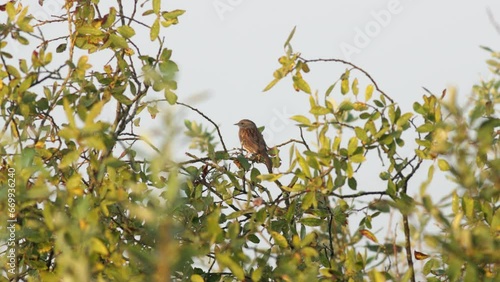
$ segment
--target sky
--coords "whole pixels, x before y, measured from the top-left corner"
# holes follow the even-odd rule
[[[201,110],[219,125],[227,146],[231,148],[238,147],[237,127],[232,124],[244,118],[252,119],[258,126],[267,126],[264,135],[269,147],[299,136],[297,128],[288,117],[298,114],[307,114],[309,104],[307,94],[295,92],[289,79],[284,79],[268,92],[261,92],[273,78],[272,72],[279,67],[278,58],[284,54],[283,45],[291,30],[296,26],[296,32],[291,42],[294,49],[307,59],[324,58],[335,58],[348,60],[368,71],[382,89],[396,101],[404,111],[411,111],[413,102],[421,100],[422,95],[426,94],[422,86],[437,94],[447,87],[457,87],[459,98],[465,102],[473,84],[490,77],[485,61],[490,55],[478,46],[488,46],[496,50],[500,35],[488,17],[487,9],[497,16],[500,23],[500,1],[422,1],[400,0],[355,1],[303,1],[290,0],[275,1],[214,0],[201,2],[189,1],[174,1],[164,2],[166,10],[185,9],[186,13],[180,19],[180,23],[164,32],[167,47],[173,49],[173,59],[180,67],[178,96],[180,101],[185,101]],[[322,94],[346,69],[342,64],[310,64],[311,72],[305,76],[312,89]],[[179,115],[185,118],[206,122],[195,113],[188,110],[180,110]],[[422,169],[423,173],[417,175],[423,181],[426,177],[426,169]],[[438,187],[445,178],[438,176],[435,181]],[[337,89],[333,97],[341,101],[340,93]]]
[[[263,93],[263,88],[273,79],[272,72],[279,67],[278,58],[284,54],[283,44],[295,25],[296,30],[292,43],[293,48],[307,58],[335,58],[349,60],[369,72],[383,90],[396,100],[403,109],[409,111],[413,103],[424,95],[423,86],[437,94],[450,85],[457,87],[461,98],[470,94],[471,86],[489,75],[485,62],[489,55],[478,46],[483,45],[495,48],[499,37],[487,15],[487,7],[500,16],[500,1],[437,1],[379,0],[361,4],[357,1],[290,1],[213,0],[200,2],[190,1],[169,1],[162,4],[169,10],[185,8],[186,12],[180,19],[180,23],[164,32],[167,47],[174,50],[173,57],[180,67],[178,96],[180,101],[188,101],[212,118],[226,135],[230,146],[238,146],[235,123],[242,118],[248,118],[276,133],[267,133],[268,145],[280,143],[296,132],[288,129],[295,127],[286,117],[307,111],[307,95],[294,92],[289,79],[285,79],[270,91]],[[304,76],[313,89],[323,93],[340,75],[346,67],[338,64],[311,64],[311,74]],[[197,118],[194,113],[185,113],[189,117]]]

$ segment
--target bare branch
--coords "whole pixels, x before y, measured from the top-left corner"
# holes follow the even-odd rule
[[[307,63],[312,62],[339,62],[348,65],[361,72],[371,81],[377,91],[380,93],[387,99],[392,103],[394,103],[393,99],[388,96],[383,90],[381,90],[376,82],[367,71],[350,62],[340,59],[314,59],[310,60],[299,57],[299,59],[300,59]]]

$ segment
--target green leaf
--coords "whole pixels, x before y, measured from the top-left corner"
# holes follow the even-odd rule
[[[159,14],[161,6],[161,0],[153,0],[152,3],[152,7],[153,11],[155,14]]]
[[[154,22],[151,27],[150,34],[150,40],[153,41],[158,37],[160,28],[159,18],[157,18]]]
[[[305,225],[308,226],[313,227],[317,226],[321,226],[325,221],[325,220],[320,218],[306,217],[308,218],[304,218],[300,219],[300,222]]]
[[[262,174],[257,176],[258,179],[267,181],[272,182],[273,182],[281,178],[282,174]]]
[[[438,159],[438,167],[439,167],[441,171],[446,171],[450,170],[450,167],[447,161],[443,159]]]
[[[408,123],[409,119],[414,115],[411,113],[407,113],[403,114],[396,122],[397,126],[401,127],[405,126]]]
[[[354,173],[354,170],[352,165],[352,161],[350,159],[346,164],[345,173],[346,171],[346,176],[348,179],[353,177]]]
[[[282,248],[288,248],[288,243],[285,237],[279,233],[275,231],[273,231],[272,230],[271,235],[276,244]]]
[[[284,44],[284,48],[285,48],[289,45],[291,40],[293,37],[296,30],[296,26],[294,26],[294,27],[290,33],[287,39]]]
[[[348,179],[348,184],[349,188],[353,189],[351,190],[356,190],[357,188],[357,180],[353,177],[349,178]]]
[[[115,47],[123,49],[129,48],[128,44],[124,38],[115,34],[110,34],[110,37],[109,37],[111,41],[114,45]]]
[[[56,53],[61,53],[65,51],[67,46],[67,45],[68,44],[64,43],[59,45],[58,46],[56,49]]]
[[[85,35],[102,35],[103,33],[101,30],[89,25],[85,25],[87,26],[82,26],[78,27],[76,31],[80,34]]]
[[[6,67],[7,69],[7,73],[10,75],[15,77],[16,78],[20,78],[21,76],[18,70],[14,67],[10,65],[8,65]]]
[[[388,114],[389,120],[391,124],[394,124],[396,120],[395,108],[394,105],[390,105],[388,108]]]
[[[314,192],[309,192],[305,194],[302,200],[301,210],[306,210],[310,208],[312,206],[317,206],[316,196]]]
[[[364,155],[362,154],[355,154],[357,155],[350,156],[349,159],[351,161],[354,163],[361,163],[365,161],[366,159]]]
[[[233,260],[229,254],[221,253],[216,253],[215,257],[217,261],[220,265],[228,267],[238,280],[242,281],[245,280],[245,276],[244,272],[242,268],[237,262]]]
[[[348,154],[349,156],[353,154],[356,150],[358,145],[358,139],[356,137],[352,137],[349,141],[347,151],[348,149]]]
[[[80,154],[78,151],[72,151],[64,155],[60,163],[59,164],[59,168],[62,169],[69,167],[69,166],[79,158]],[[76,136],[73,137],[76,138]]]
[[[380,173],[379,176],[382,180],[388,180],[390,177],[390,173],[386,171],[384,171]]]
[[[355,127],[355,131],[356,137],[360,139],[363,143],[364,144],[368,143],[369,142],[369,138],[366,131],[360,127]]]
[[[385,106],[382,102],[378,100],[376,100],[372,101],[376,104],[375,105],[381,108],[385,107]]]
[[[452,197],[452,210],[454,214],[458,214],[459,212],[459,198],[456,192],[457,191],[454,191]]]
[[[276,83],[280,81],[280,79],[278,78],[276,78],[270,82],[263,90],[263,92],[265,92],[271,89]]]
[[[132,100],[131,100],[122,93],[116,93],[112,92],[112,96],[119,102],[126,105],[131,105],[133,103]]]
[[[342,79],[341,84],[341,93],[344,95],[348,93],[349,91],[349,80],[347,79]]]
[[[301,167],[302,171],[306,176],[306,177],[310,178],[312,177],[309,166],[308,166],[306,161],[302,155],[301,155],[297,149],[296,150],[295,154],[296,154],[299,165]]]
[[[296,115],[289,118],[301,124],[307,125],[311,125],[311,121],[306,117],[302,115]]]
[[[190,278],[191,282],[203,282],[205,281],[202,276],[197,274],[192,274]]]
[[[109,254],[109,252],[107,248],[101,240],[95,237],[92,237],[90,241],[91,251],[105,256]]]
[[[414,102],[413,105],[413,110],[418,113],[422,115],[423,115],[427,112],[426,111],[423,106],[418,103],[419,102]]]
[[[311,94],[311,90],[310,87],[306,81],[301,77],[297,75],[293,77],[294,85],[295,86],[299,89],[308,94]]]
[[[179,69],[176,63],[170,60],[167,61],[162,62],[159,64],[159,68],[163,76],[167,78],[173,78],[174,74],[179,71]]]
[[[169,12],[164,12],[162,13],[162,17],[166,20],[170,20],[177,19],[177,18],[185,13],[185,10],[181,10],[177,9]]]
[[[338,109],[341,111],[349,111],[353,109],[354,109],[354,105],[349,101],[342,101],[344,102],[340,102],[342,103],[340,104]]]
[[[469,220],[473,220],[474,218],[474,199],[467,195],[464,195],[462,199],[462,207],[465,214]]]
[[[174,105],[177,101],[177,95],[171,90],[167,88],[165,88],[164,92],[165,98],[170,105]]]
[[[359,79],[355,78],[352,83],[352,86],[351,86],[353,94],[356,96],[357,96],[359,92],[358,84],[358,80]]]
[[[329,109],[321,106],[313,106],[309,112],[314,115],[317,116],[321,115],[325,115],[331,112]]]
[[[13,21],[16,15],[16,11],[13,2],[10,1],[5,4],[6,5],[5,8],[8,16],[8,20],[11,21]]]
[[[430,132],[434,130],[435,129],[435,125],[430,123],[426,123],[420,126],[417,129],[416,128],[417,132],[421,133]]]
[[[328,89],[326,90],[325,95],[325,96],[329,96],[332,91],[336,85],[337,83],[336,81],[334,84],[330,85]]]
[[[132,27],[125,25],[124,25],[117,28],[118,33],[123,36],[123,37],[127,39],[133,37],[135,35],[135,31]]]
[[[422,271],[424,275],[428,275],[434,269],[439,267],[440,265],[439,261],[435,259],[429,259],[425,264]]]
[[[106,21],[100,26],[104,29],[108,29],[107,28],[111,27],[111,25],[115,22],[116,18],[116,12],[117,12],[115,7],[111,7],[109,10],[109,13],[107,14]]]

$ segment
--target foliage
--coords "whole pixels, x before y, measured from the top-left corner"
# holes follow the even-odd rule
[[[432,281],[469,281],[472,277],[491,282],[499,279],[500,213],[498,207],[500,166],[498,152],[499,55],[491,50],[493,78],[474,87],[469,110],[460,106],[452,89],[437,96],[429,91],[413,105],[413,112],[404,112],[365,70],[349,62],[336,59],[306,59],[292,49],[291,42],[295,29],[285,43],[285,52],[271,82],[264,90],[268,91],[284,78],[291,76],[293,89],[305,94],[310,104],[303,114],[291,117],[297,124],[301,136],[271,148],[276,174],[262,174],[255,158],[245,155],[238,149],[228,149],[216,123],[199,110],[177,100],[175,74],[178,68],[160,36],[161,28],[176,24],[183,10],[163,11],[159,0],[152,0],[145,4],[117,2],[116,7],[99,1],[66,1],[62,15],[38,23],[21,4],[7,3],[4,8],[7,18],[0,26],[0,99],[3,122],[0,150],[4,161],[0,194],[0,228],[9,221],[8,199],[15,195],[16,272],[10,274],[7,256],[1,256],[2,276],[23,281],[130,281],[170,280],[187,281],[356,281],[415,280],[415,271]],[[211,123],[209,127],[193,121],[185,121],[186,135],[191,138],[190,159],[180,163],[172,163],[169,143],[176,130],[175,124],[166,123],[165,144],[156,146],[156,141],[135,133],[141,125],[141,118],[155,118],[158,112],[157,103],[188,107]],[[324,93],[313,92],[305,78],[316,63],[338,63],[348,66]],[[450,177],[454,192],[437,203],[428,189],[437,167]],[[381,239],[380,233],[388,217],[401,214],[404,240],[391,236]],[[414,199],[407,194],[409,185],[416,187],[415,173],[428,166],[428,179],[420,185],[420,195]],[[35,47],[29,58],[7,52],[9,45]],[[49,27],[67,31],[47,39],[43,31]],[[146,145],[156,153],[153,157],[139,154]],[[0,241],[8,251],[9,234],[1,234]],[[426,261],[421,270],[415,270],[414,259]],[[439,232],[426,231],[430,224],[439,224]],[[11,176],[15,181],[15,192],[8,189]],[[424,242],[427,252],[414,250]],[[368,173],[371,182],[375,189],[366,186]],[[411,215],[418,215],[418,222],[411,221]],[[144,33],[151,42],[144,44]]]
[[[153,118],[157,111],[155,102],[144,100],[153,91],[162,92],[168,102],[175,103],[177,65],[170,59],[172,51],[164,47],[164,40],[158,36],[160,27],[175,24],[183,10],[161,11],[160,0],[155,0],[142,8],[136,1],[125,6],[119,1],[113,7],[97,1],[66,1],[61,14],[38,22],[21,3],[10,2],[3,6],[1,32],[0,100],[3,120],[2,136],[0,150],[8,167],[15,170],[15,201],[17,268],[9,277],[25,280],[40,281],[65,280],[69,281],[112,280],[145,281],[164,270],[158,263],[158,245],[163,243],[160,233],[175,234],[177,228],[166,215],[172,206],[161,201],[176,196],[177,175],[174,169],[163,177],[159,173],[167,160],[161,158],[145,163],[137,153],[138,143],[149,141],[133,132],[140,124],[141,113],[146,107]],[[0,191],[2,230],[7,221],[6,204],[9,196],[6,188]],[[24,47],[36,46],[26,59],[20,52],[15,56],[8,52]],[[149,34],[152,42],[148,46],[138,34]],[[189,258],[180,256],[166,261],[172,264]],[[2,256],[3,275],[8,272],[6,257]],[[49,38],[44,37],[52,30],[59,32]],[[2,233],[2,242],[6,242],[8,234]],[[169,192],[157,197],[168,186]]]

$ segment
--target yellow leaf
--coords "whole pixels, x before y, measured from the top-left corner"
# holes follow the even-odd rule
[[[153,41],[158,37],[159,33],[159,28],[160,30],[159,23],[159,18],[157,18],[154,22],[152,26],[151,25],[150,36],[150,40]]]
[[[294,86],[296,90],[298,89],[308,94],[311,94],[311,90],[309,85],[308,84],[301,76],[297,75],[293,77],[294,85]]]
[[[271,89],[280,79],[277,78],[275,79],[268,84],[263,90],[263,92],[265,92]]]
[[[202,278],[203,277],[197,274],[193,274],[192,276],[191,274],[190,280],[191,278],[191,282],[202,282],[205,280]]]
[[[378,243],[378,241],[376,237],[375,237],[373,233],[372,234],[369,230],[363,229],[362,228],[359,232],[365,237],[372,241],[376,243]]]
[[[365,101],[369,101],[371,98],[374,90],[374,86],[371,84],[369,85],[368,85],[365,91]]]
[[[352,89],[352,91],[354,95],[358,95],[359,91],[358,84],[358,80],[356,77],[353,82],[351,87]]]
[[[443,159],[438,159],[438,167],[439,167],[441,171],[446,171],[450,170],[450,167],[447,161]]]
[[[40,140],[41,141],[39,141],[35,144],[35,148],[41,149],[39,148],[44,148],[45,144],[45,142]]]
[[[341,93],[345,95],[346,94],[349,92],[349,80],[347,79],[342,79],[341,84]]]
[[[415,259],[419,260],[423,260],[429,257],[429,255],[421,252],[419,252],[415,250],[414,253],[414,255]]]
[[[285,237],[279,233],[275,231],[272,231],[271,234],[274,240],[277,245],[283,248],[288,248],[288,243]]]

